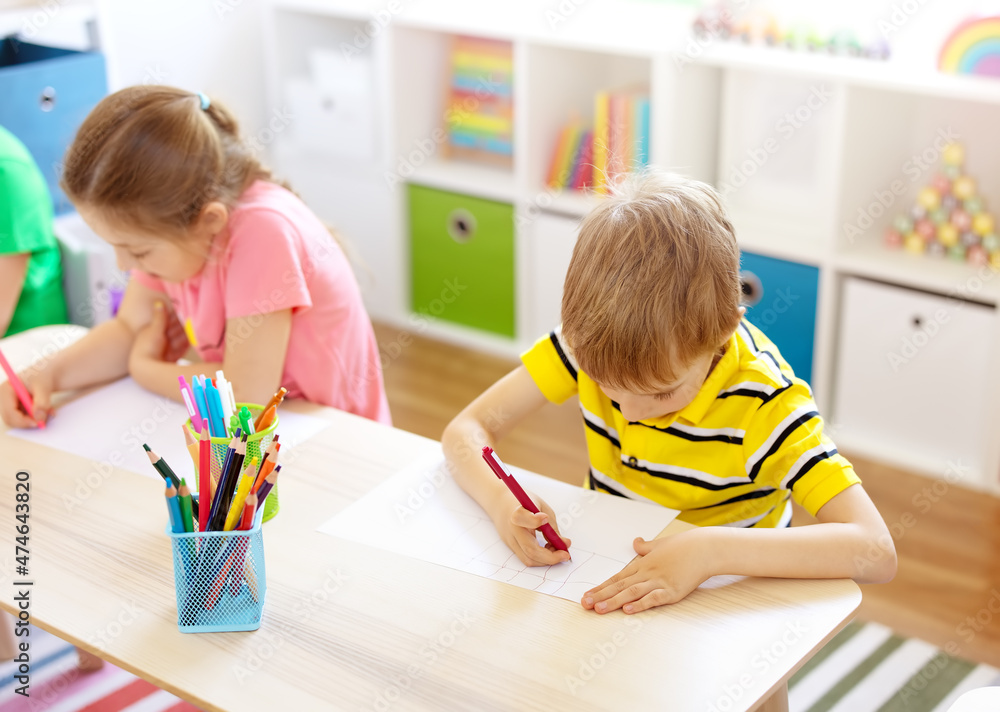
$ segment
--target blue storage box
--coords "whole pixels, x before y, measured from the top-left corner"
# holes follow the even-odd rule
[[[797,376],[811,382],[817,306],[819,270],[815,267],[750,253],[744,251],[741,256],[741,277],[748,320],[760,329],[778,348]]]
[[[22,42],[14,38],[7,38],[0,41],[0,124],[20,139],[28,148],[46,179],[53,201],[56,214],[68,212],[72,207],[58,185],[65,153],[82,121],[107,92],[105,60],[102,54],[49,47]]]

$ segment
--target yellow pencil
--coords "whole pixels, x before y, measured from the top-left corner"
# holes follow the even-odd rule
[[[199,449],[199,444],[190,431],[185,423],[182,428],[184,434],[186,445],[193,462],[197,468],[200,458]]]
[[[240,480],[225,520],[224,531],[230,531],[234,530],[242,515],[246,498],[254,481],[256,474],[256,469],[257,457],[253,457],[250,464],[244,471],[244,473]]]

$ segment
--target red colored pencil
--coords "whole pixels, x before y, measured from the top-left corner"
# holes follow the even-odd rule
[[[251,493],[247,495],[242,513],[240,523],[236,529],[246,531],[252,529],[257,506],[257,496]]]

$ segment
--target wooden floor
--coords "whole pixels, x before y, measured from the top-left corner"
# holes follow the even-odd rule
[[[868,491],[892,531],[899,558],[899,572],[891,584],[865,586],[860,618],[885,624],[905,636],[918,637],[942,647],[954,642],[961,656],[1000,667],[1000,499],[888,467],[844,453],[852,460]],[[413,335],[400,340],[397,328],[376,324],[376,335],[385,352],[384,378],[395,426],[438,440],[450,419],[489,385],[516,366],[515,362]],[[549,404],[517,428],[503,443],[503,458],[510,463],[575,484],[581,484],[588,467],[580,414],[575,401],[557,407]],[[798,509],[795,524],[807,523],[808,514]]]

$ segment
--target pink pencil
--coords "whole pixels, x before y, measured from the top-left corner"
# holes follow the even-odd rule
[[[0,351],[0,364],[5,372],[19,400],[27,413],[30,417],[34,418],[34,408],[33,401],[30,394],[22,382],[17,376],[4,356]],[[43,429],[47,426],[43,420],[36,419],[38,426]]]

